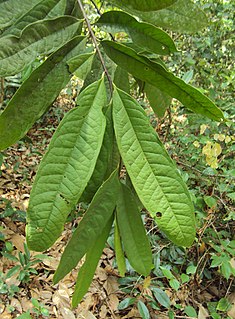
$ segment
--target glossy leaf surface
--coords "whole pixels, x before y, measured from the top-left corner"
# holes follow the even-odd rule
[[[74,268],[81,259],[90,249],[94,245],[95,241],[99,238],[108,222],[113,214],[116,203],[116,198],[120,187],[119,182],[117,176],[117,170],[115,170],[108,179],[104,182],[95,195],[88,209],[83,218],[74,232],[71,239],[66,247],[62,256],[60,262],[53,279],[56,284],[60,280],[69,272]]]
[[[0,76],[4,77],[7,76],[18,73],[27,65],[34,61],[38,55],[48,54],[57,49],[70,40],[75,34],[81,22],[75,18],[63,16],[55,19],[39,21],[29,25],[24,29],[20,38],[13,36],[8,36],[0,38],[0,45],[1,49],[0,54]]]
[[[129,72],[139,79],[151,84],[172,97],[177,99],[184,104],[184,106],[196,113],[198,113],[217,121],[223,119],[223,113],[212,101],[195,88],[191,86],[165,69],[160,63],[152,62],[147,58],[139,55],[133,50],[123,45],[109,41],[103,41],[102,44],[107,54],[115,63]]]
[[[115,89],[113,97],[113,115],[115,132],[120,153],[134,187],[143,204],[154,217],[158,211],[161,217],[156,218],[159,226],[173,242],[179,245],[187,246],[191,245],[195,235],[195,224],[193,208],[186,186],[178,172],[174,164],[161,143],[155,131],[150,125],[146,114],[139,104],[130,96],[122,91]]]
[[[134,197],[131,192],[129,188],[123,184],[121,184],[121,192],[117,202],[117,219],[118,227],[124,247],[125,252],[132,267],[139,273],[145,276],[148,276],[152,268],[152,256],[150,244],[148,239],[146,233],[141,217],[141,215]]]
[[[100,258],[101,256],[110,232],[112,226],[113,220],[113,214],[110,219],[107,223],[103,229],[102,233],[100,235],[93,244],[91,248],[87,251],[86,258],[84,263],[79,271],[74,292],[72,300],[72,306],[75,308],[82,299],[88,290],[91,283]]]
[[[81,51],[85,43],[82,41],[85,37],[76,37],[54,53],[30,75],[28,79],[24,82],[10,101],[4,111],[0,116],[0,149],[5,149],[23,137],[32,126],[37,119],[41,117],[69,81],[71,76],[66,64],[67,60],[76,55]]]
[[[111,11],[104,13],[96,23],[99,27],[107,32],[113,33],[125,31],[131,38],[134,44],[145,50],[147,50],[153,53],[162,55],[171,53],[177,51],[176,47],[172,39],[167,33],[160,29],[150,24],[138,22],[135,18],[124,12],[118,11]]]
[[[32,188],[28,210],[27,219],[28,223],[27,228],[27,239],[28,245],[32,250],[41,251],[45,250],[53,244],[62,231],[67,217],[71,210],[77,202],[84,190],[93,172],[97,158],[99,154],[103,139],[105,128],[105,119],[102,110],[106,103],[106,94],[103,80],[94,83],[88,87],[79,95],[78,102],[78,107],[67,113],[61,122],[50,143],[49,148],[40,165]]]

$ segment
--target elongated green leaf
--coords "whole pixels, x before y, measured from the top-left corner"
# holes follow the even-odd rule
[[[41,1],[39,0],[24,0],[23,2],[18,0],[7,0],[5,1],[1,0],[0,3],[0,29],[6,27],[10,25],[29,10],[35,5]]]
[[[106,128],[105,132],[102,146],[96,164],[95,168],[93,173],[83,194],[82,193],[81,201],[89,203],[92,199],[98,189],[101,185],[110,175],[117,166],[118,166],[120,158],[118,150],[116,146],[112,120],[112,113],[110,105],[105,113],[106,119]]]
[[[27,217],[27,242],[30,249],[38,251],[43,251],[52,245],[61,233],[68,214],[77,202],[84,190],[93,172],[97,158],[99,154],[105,129],[105,119],[102,110],[106,103],[106,94],[103,80],[94,83],[88,87],[79,95],[78,102],[79,107],[72,110],[66,115],[60,124],[52,139],[48,150],[41,163],[36,176],[31,193]]]
[[[94,56],[94,53],[85,53],[77,56],[68,61],[69,68],[70,72],[74,74],[79,78],[83,80],[84,80],[91,69]]]
[[[118,269],[121,277],[124,277],[125,275],[126,269],[126,265],[124,253],[122,247],[122,246],[119,229],[118,227],[117,220],[115,222],[114,242],[115,253]]]
[[[176,0],[157,0],[159,1],[153,0],[113,0],[109,1],[111,2],[118,6],[119,7],[126,9],[127,8],[131,10],[136,9],[134,10],[145,11],[151,11],[160,10],[162,9],[170,6],[176,2],[178,1]]]
[[[150,24],[146,23],[142,23],[138,22],[135,18],[124,12],[118,11],[110,11],[103,14],[97,22],[96,24],[102,29],[108,32],[113,33],[124,31],[130,36],[134,44],[145,50],[149,51],[156,54],[169,54],[177,51],[176,47],[172,39],[167,33],[160,29]]]
[[[160,118],[164,117],[165,113],[167,109],[170,105],[172,100],[170,96],[165,93],[161,92],[160,90],[153,86],[147,83],[144,88],[144,90],[151,106],[155,114]]]
[[[93,278],[96,269],[103,250],[111,229],[113,222],[113,214],[110,219],[104,227],[102,232],[95,242],[89,250],[86,255],[86,258],[84,263],[79,271],[74,292],[72,300],[72,306],[75,308],[82,299],[88,290]]]
[[[203,95],[200,91],[186,83],[185,82],[168,71],[159,63],[153,62],[147,58],[139,55],[133,50],[123,45],[109,41],[103,41],[102,44],[107,54],[115,63],[129,72],[139,79],[140,79],[156,87],[172,97],[177,99],[184,104],[184,106],[196,113],[201,114],[215,120],[220,120],[224,118],[222,112],[210,99]]]
[[[195,235],[195,222],[192,203],[188,192],[186,186],[171,159],[168,155],[154,130],[150,125],[146,114],[139,104],[130,96],[115,88],[113,98],[113,115],[115,132],[119,149],[123,160],[134,187],[139,197],[146,208],[154,217],[158,211],[161,217],[156,217],[159,226],[173,242],[179,245],[187,246],[191,245]],[[119,222],[120,230],[121,232],[121,227]]]
[[[75,34],[81,22],[75,18],[67,16],[63,16],[55,19],[39,21],[29,25],[24,29],[20,38],[13,36],[8,36],[0,38],[0,45],[1,49],[0,54],[0,76],[7,76],[18,73],[28,64],[34,61],[37,55],[48,54],[57,49],[70,40]]]
[[[50,15],[50,11],[52,11],[58,3],[58,0],[45,0],[41,1],[23,15],[17,20],[13,23],[13,25],[4,31],[1,35],[2,36],[10,35],[14,35],[17,37],[19,37],[23,29],[30,24],[43,19],[49,15]],[[63,14],[63,12],[60,13]]]
[[[192,33],[197,32],[207,26],[208,22],[207,18],[205,14],[193,1],[189,0],[177,0],[173,5],[166,8],[162,10],[149,12],[143,12],[135,10],[129,10],[130,13],[139,17],[147,22],[173,31],[177,31],[183,33]]]
[[[69,272],[74,268],[81,259],[91,248],[102,233],[105,227],[113,214],[114,209],[116,205],[116,197],[119,192],[119,182],[117,176],[117,168],[106,181],[102,185],[97,192],[83,218],[79,224],[67,246],[61,258],[60,263],[57,269],[53,280],[55,284],[61,279]]]
[[[4,149],[8,147],[24,136],[34,123],[47,109],[55,99],[63,88],[69,81],[71,76],[66,64],[67,60],[76,55],[81,51],[85,43],[84,37],[76,37],[50,56],[44,63],[39,66],[21,86],[11,100],[4,111],[0,116],[0,149]]]
[[[131,265],[137,272],[145,276],[148,276],[152,268],[152,256],[150,244],[148,240],[138,207],[135,201],[135,199],[130,190],[127,186],[121,184],[122,191],[117,201],[117,219],[118,225],[126,254]]]

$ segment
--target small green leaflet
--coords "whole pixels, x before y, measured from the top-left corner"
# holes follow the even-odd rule
[[[67,43],[61,48],[49,56],[47,60],[38,67],[21,86],[8,104],[4,111],[0,116],[0,151],[8,147],[23,137],[32,126],[38,118],[40,118],[70,80],[71,75],[66,65],[66,61],[81,51],[85,44],[85,38],[78,36]]]
[[[93,172],[102,143],[105,129],[106,122],[102,110],[106,104],[106,93],[103,79],[88,86],[78,97],[78,107],[67,113],[61,122],[50,143],[49,148],[40,165],[33,186],[31,193],[27,216],[27,242],[30,249],[38,251],[44,251],[53,244],[62,231],[67,217],[71,210],[77,203],[87,184]]]
[[[34,6],[41,1],[39,0],[24,0],[23,2],[18,0],[7,0],[5,1],[1,1],[0,4],[0,29],[6,27],[10,25]]]
[[[148,239],[146,233],[141,217],[141,215],[134,197],[129,188],[123,184],[121,184],[121,191],[117,201],[117,221],[118,227],[124,247],[124,250],[132,267],[139,273],[145,276],[148,276],[152,268],[152,256],[150,244]]]
[[[88,251],[86,255],[86,259],[81,268],[79,271],[76,283],[75,289],[72,300],[72,305],[74,309],[82,299],[87,291],[88,290],[93,278],[96,269],[103,250],[106,242],[108,238],[113,222],[113,214],[110,219],[107,223],[102,232]]]
[[[120,32],[126,32],[131,38],[134,44],[138,46],[143,50],[146,50],[152,53],[163,55],[166,55],[177,51],[176,47],[173,41],[169,35],[161,29],[154,26],[148,23],[144,23],[138,22],[135,18],[124,12],[120,11],[110,11],[103,14],[96,23],[99,27],[107,32],[113,33]]]
[[[191,199],[186,187],[174,164],[165,150],[156,133],[150,125],[146,114],[139,104],[130,96],[119,89],[115,89],[113,95],[113,117],[115,133],[119,150],[122,158],[135,189],[141,201],[148,211],[154,216],[157,212],[161,212],[161,217],[156,217],[158,225],[173,242],[179,245],[186,246],[190,246],[194,240],[195,234],[195,221]]]
[[[23,31],[20,38],[13,35],[0,38],[0,45],[1,49],[0,54],[0,76],[3,77],[12,75],[18,73],[26,66],[35,60],[38,55],[48,54],[54,51],[70,40],[76,33],[82,21],[73,17],[63,16],[58,18],[49,20],[38,21],[27,26]]]
[[[116,204],[116,197],[119,192],[119,183],[117,175],[117,168],[111,175],[101,186],[95,195],[87,211],[82,219],[65,249],[53,279],[54,283],[56,283],[60,280],[69,272],[74,268],[81,259],[90,249],[94,245],[95,241],[99,238],[108,222],[113,214]]]
[[[208,98],[195,88],[191,86],[165,69],[160,63],[150,61],[148,58],[139,55],[133,50],[123,45],[109,41],[103,41],[102,44],[108,56],[118,65],[139,79],[144,81],[156,87],[160,90],[183,103],[184,106],[196,113],[198,113],[217,121],[224,119],[222,111]]]
[[[126,9],[133,10],[133,9],[141,11],[153,11],[160,10],[162,9],[170,6],[176,2],[178,1],[176,0],[130,0],[112,0],[108,1],[116,5],[121,8]]]
[[[21,34],[21,32],[26,26],[39,20],[43,20],[54,8],[58,3],[58,0],[45,0],[41,1],[22,16],[16,21],[8,28],[1,34],[1,37],[7,35],[14,35],[18,38]],[[63,12],[61,12],[62,16]]]

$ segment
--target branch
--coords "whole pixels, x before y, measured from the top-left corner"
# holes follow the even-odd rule
[[[92,41],[93,42],[100,60],[104,71],[107,77],[109,84],[111,95],[112,97],[113,87],[112,80],[110,75],[107,69],[102,55],[100,50],[95,36],[90,23],[83,6],[81,0],[77,0],[77,1],[82,13],[88,28],[88,30],[90,34]]]

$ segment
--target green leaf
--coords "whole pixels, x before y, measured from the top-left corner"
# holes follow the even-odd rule
[[[122,246],[119,229],[118,226],[117,221],[115,221],[114,239],[114,243],[115,253],[117,264],[120,276],[123,277],[125,276],[126,269],[126,265],[124,253],[122,247]]]
[[[196,318],[197,318],[197,313],[195,309],[191,306],[186,306],[184,310],[185,314],[189,316],[189,317]]]
[[[180,284],[178,280],[174,278],[175,279],[170,279],[169,282],[170,287],[177,291],[180,287]]]
[[[149,100],[150,105],[158,118],[163,118],[167,109],[170,106],[172,98],[167,94],[161,91],[155,87],[147,83],[146,82],[144,89],[145,92],[148,100]]]
[[[0,38],[0,45],[1,49],[0,54],[0,76],[3,77],[19,73],[23,68],[35,60],[38,55],[48,54],[57,49],[70,40],[76,33],[81,22],[75,18],[67,16],[63,16],[55,19],[38,21],[27,26],[23,31],[20,38],[13,36],[7,36]]]
[[[123,69],[118,66],[117,67],[114,74],[114,79],[113,81],[116,86],[120,89],[126,92],[126,93],[130,93],[130,89],[129,76],[127,72]]]
[[[103,80],[94,83],[88,87],[78,97],[78,107],[67,113],[54,134],[50,143],[49,148],[40,165],[32,188],[28,210],[27,218],[28,222],[27,229],[27,239],[28,247],[33,250],[40,251],[45,250],[53,244],[63,230],[64,224],[69,213],[79,199],[85,188],[93,172],[102,143],[105,129],[105,119],[102,110],[106,103],[106,94]]]
[[[127,297],[129,298],[126,298],[119,303],[118,308],[119,310],[123,310],[130,306],[131,305],[133,305],[135,303],[136,299],[137,298],[133,298]]]
[[[47,17],[51,10],[53,10],[56,5],[58,4],[58,0],[45,0],[41,1],[23,15],[17,20],[13,23],[13,25],[5,30],[4,31],[1,35],[1,37],[3,36],[10,35],[14,35],[18,38],[21,34],[21,31],[30,24],[35,22],[39,20],[42,20]],[[60,13],[63,14],[63,12]]]
[[[17,317],[17,318],[22,319],[32,319],[32,318],[29,312],[27,311],[28,312],[24,313]]]
[[[139,10],[131,9],[127,8],[130,13],[141,18],[143,20],[155,25],[171,30],[175,32],[188,33],[192,33],[197,32],[207,26],[208,22],[207,18],[205,14],[193,1],[189,0],[178,0],[171,6],[167,7],[163,10],[147,12],[143,12]]]
[[[162,217],[155,217],[159,226],[173,242],[179,245],[188,246],[192,244],[195,236],[195,221],[191,199],[186,187],[174,164],[165,150],[156,133],[150,125],[146,114],[139,104],[129,95],[115,88],[113,96],[113,111],[114,125],[117,142],[122,158],[137,194],[148,211],[154,216],[160,211]]]
[[[118,165],[120,160],[120,156],[117,147],[116,143],[113,129],[112,116],[111,108],[109,105],[105,113],[106,121],[106,127],[102,145],[96,164],[95,168],[86,188],[81,198],[81,202],[83,201],[89,203],[92,199],[98,189],[101,185],[110,175],[113,171]]]
[[[147,58],[139,55],[133,50],[123,45],[109,41],[103,41],[102,44],[107,54],[115,63],[129,72],[134,76],[156,87],[163,92],[178,100],[184,104],[184,106],[196,113],[201,114],[215,120],[220,120],[224,118],[221,110],[215,106],[215,105],[210,99],[203,95],[200,91],[186,83],[185,82],[168,71],[159,63],[154,63]]]
[[[169,298],[167,294],[161,289],[157,288],[153,288],[150,290],[152,290],[156,299],[160,304],[161,305],[166,308],[170,308],[171,303]]]
[[[113,222],[113,214],[103,229],[101,233],[88,251],[86,255],[86,258],[84,263],[79,271],[74,292],[72,300],[72,305],[74,309],[82,299],[88,290],[93,278],[96,269],[104,247],[110,232]]]
[[[10,101],[0,117],[0,149],[5,149],[23,137],[32,126],[38,118],[40,118],[56,98],[65,85],[69,82],[71,75],[66,65],[66,61],[80,52],[84,44],[83,37],[76,37],[50,56],[46,61],[33,71],[29,78],[24,82]]]
[[[7,279],[11,277],[17,273],[18,273],[21,268],[21,266],[19,265],[15,265],[17,266],[12,267],[7,273],[5,278]]]
[[[216,306],[216,310],[226,312],[230,310],[232,306],[228,299],[226,298],[221,298],[218,303],[217,308]]]
[[[134,10],[145,11],[151,11],[160,10],[162,9],[170,6],[176,2],[178,1],[176,0],[157,0],[159,1],[153,0],[110,0],[110,2],[118,6],[119,7],[126,9],[127,8],[131,10],[136,9]]]
[[[24,0],[23,5],[21,1],[17,0],[8,0],[4,1],[2,0],[0,3],[0,29],[6,27],[10,25],[34,6],[38,3],[39,3],[40,0]]]
[[[138,309],[142,319],[150,319],[150,315],[148,309],[144,303],[140,300],[139,300],[137,304]]]
[[[117,203],[117,220],[118,226],[125,251],[129,261],[132,267],[139,273],[145,276],[148,276],[152,268],[152,256],[150,244],[141,218],[141,214],[135,201],[135,199],[130,190],[127,186],[121,184],[121,192],[118,198]]]
[[[152,53],[163,55],[166,55],[177,51],[174,42],[168,34],[162,30],[150,24],[138,22],[135,18],[124,12],[118,11],[110,11],[105,13],[104,13],[96,23],[99,27],[107,32],[113,33],[125,31],[131,38],[134,44],[145,50],[149,51]]]
[[[83,53],[85,54],[81,54],[69,60],[67,63],[69,65],[69,69],[71,73],[75,74],[77,77],[83,80],[84,80],[91,69],[94,56],[94,53]]]
[[[56,283],[60,280],[69,272],[74,268],[81,259],[90,249],[93,246],[97,239],[102,233],[106,224],[107,224],[113,214],[116,203],[116,198],[120,187],[119,182],[117,176],[117,168],[111,175],[101,186],[95,195],[86,213],[73,234],[73,235],[65,249],[53,279],[54,283]]]

